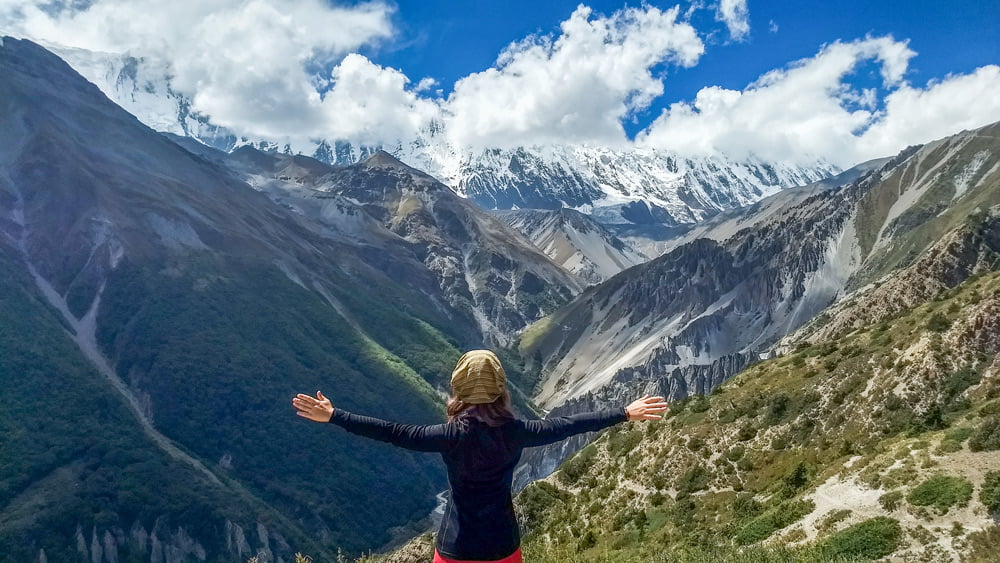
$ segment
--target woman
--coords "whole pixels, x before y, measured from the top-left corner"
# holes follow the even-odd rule
[[[452,396],[447,405],[448,423],[433,425],[405,425],[353,414],[335,408],[320,391],[315,398],[301,393],[291,400],[298,415],[313,421],[335,423],[350,432],[413,450],[440,453],[446,465],[451,492],[437,536],[434,563],[484,562],[521,563],[520,536],[511,497],[512,475],[523,448],[552,443],[582,432],[596,431],[619,422],[659,419],[668,406],[661,397],[644,397],[625,407],[545,420],[517,420],[511,412],[505,374],[497,355],[487,350],[472,350],[461,357],[451,377]]]

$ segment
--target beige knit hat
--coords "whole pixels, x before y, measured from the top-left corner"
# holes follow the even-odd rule
[[[453,395],[465,404],[483,404],[492,403],[502,395],[506,384],[506,375],[499,359],[491,350],[472,350],[464,354],[459,360],[451,376],[451,383]]]

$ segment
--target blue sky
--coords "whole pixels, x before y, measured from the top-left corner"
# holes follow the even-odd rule
[[[743,41],[732,41],[709,7],[693,13],[692,21],[706,40],[706,51],[696,66],[687,69],[665,64],[656,69],[665,76],[665,93],[647,109],[624,123],[630,137],[650,123],[669,102],[692,99],[701,87],[715,85],[739,90],[767,71],[816,54],[823,43],[887,35],[906,41],[917,54],[908,70],[906,78],[917,85],[955,73],[967,73],[984,65],[1000,63],[1000,0],[911,1],[839,1],[835,2],[754,0],[749,1],[750,35]],[[445,96],[459,78],[492,66],[499,52],[511,42],[533,34],[557,34],[559,25],[581,2],[577,1],[523,1],[457,2],[437,0],[406,0],[397,2],[393,18],[401,34],[390,43],[366,51],[375,62],[400,69],[412,78],[432,77],[439,82]],[[878,69],[871,63],[848,78],[853,85],[879,88]],[[642,6],[642,2],[590,1],[585,3],[599,13],[609,14],[626,6]],[[678,2],[645,2],[667,10]],[[679,3],[686,10],[692,3]]]
[[[111,70],[99,62],[141,57],[140,77],[186,97],[193,111],[243,137],[271,141],[310,154],[320,139],[400,147],[436,130],[437,139],[458,153],[510,146],[589,145],[624,150],[663,150],[685,155],[705,154],[804,163],[824,160],[845,166],[1000,120],[1000,2],[959,0],[952,2],[779,2],[772,0],[704,0],[696,4],[665,2],[444,2],[437,0],[374,0],[346,3],[327,0],[173,0],[92,0],[86,1],[0,0],[0,32],[36,40],[60,50],[86,76],[101,85]],[[176,118],[176,109],[138,93],[120,102],[153,125]]]

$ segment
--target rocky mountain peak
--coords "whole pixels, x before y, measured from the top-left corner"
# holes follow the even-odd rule
[[[406,172],[419,172],[408,166],[398,159],[384,150],[379,150],[361,162],[361,166],[368,168],[386,168],[398,170]]]

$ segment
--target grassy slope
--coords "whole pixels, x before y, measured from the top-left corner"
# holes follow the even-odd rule
[[[328,290],[352,311],[352,323],[340,316],[320,295],[290,282],[277,268],[250,264],[219,263],[208,258],[179,261],[161,269],[124,264],[113,275],[102,304],[100,343],[115,358],[119,375],[151,396],[153,422],[165,434],[211,464],[226,458],[231,465],[222,472],[250,486],[256,494],[305,525],[323,535],[324,543],[355,552],[388,541],[385,529],[424,517],[433,506],[433,493],[445,485],[443,471],[433,456],[410,453],[295,418],[289,402],[294,393],[321,390],[343,409],[408,422],[434,423],[444,416],[434,389],[456,360],[459,352],[441,332],[406,312],[412,305],[390,287],[362,287],[345,277]]]
[[[529,532],[526,548],[535,561],[729,560],[742,543],[751,545],[746,560],[835,560],[840,556],[876,553],[872,546],[892,535],[892,526],[880,521],[845,533],[845,529],[883,515],[902,523],[892,548],[931,560],[996,548],[1000,539],[977,496],[988,467],[1000,467],[1000,451],[970,451],[967,434],[987,425],[1000,411],[995,343],[978,339],[983,321],[1000,307],[1000,274],[994,273],[963,285],[945,298],[911,310],[890,321],[750,367],[709,396],[675,404],[671,418],[662,424],[620,426],[566,462],[552,478],[527,488],[519,499]],[[919,483],[940,472],[971,484],[974,492],[943,512],[903,501],[893,510],[885,510],[877,499],[894,492],[905,499]],[[873,527],[882,527],[855,551],[843,547]],[[985,372],[990,379],[975,387]]]
[[[868,263],[876,266],[867,268],[850,282],[851,289],[861,287],[908,263],[944,234],[965,222],[969,216],[1000,203],[1000,191],[995,188],[1000,179],[1000,154],[996,150],[996,138],[1000,130],[1000,124],[994,124],[966,137],[952,137],[941,141],[931,150],[925,149],[882,181],[878,188],[866,194],[858,204],[859,211],[855,223],[862,252]],[[876,247],[879,231],[893,206],[899,198],[901,189],[912,190],[916,186],[924,186],[923,191],[914,204],[886,225],[884,236],[893,238],[893,244]],[[958,197],[955,180],[959,176],[974,171],[965,179],[969,190]]]
[[[21,265],[0,253],[0,466],[0,562],[29,561],[43,548],[50,561],[74,561],[78,556],[72,539],[79,525],[88,543],[93,528],[129,527],[136,522],[151,531],[159,517],[166,530],[203,525],[213,528],[219,541],[225,542],[221,524],[227,519],[249,526],[248,513],[268,522],[281,518],[260,505],[253,505],[209,483],[187,464],[173,461],[150,442],[114,390],[92,368],[67,337],[57,312],[50,309]],[[318,545],[305,537],[292,535],[289,540]],[[131,555],[128,547],[119,554],[126,561]],[[208,545],[206,549],[221,550],[225,545]]]

